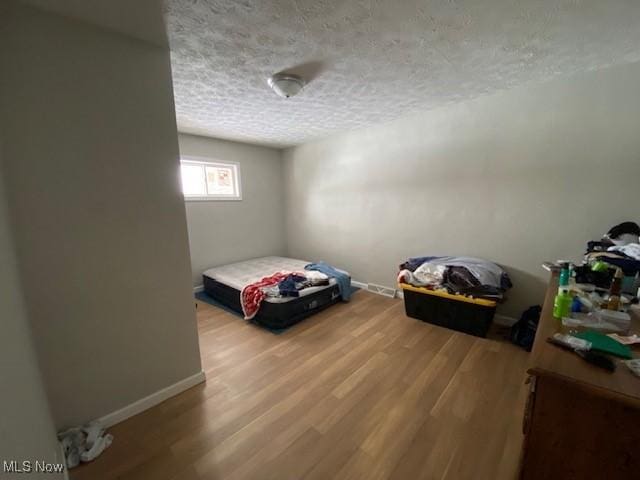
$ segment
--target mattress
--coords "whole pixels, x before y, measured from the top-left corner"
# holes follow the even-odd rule
[[[270,256],[250,260],[217,267],[206,270],[202,275],[239,291],[245,287],[275,273],[283,271],[290,272],[304,272],[304,267],[313,262],[282,257]],[[328,285],[314,286],[303,289],[298,292],[300,297],[306,296],[331,287],[336,284],[335,279],[330,279]],[[272,303],[284,303],[296,300],[297,297],[268,297],[263,300]]]
[[[240,292],[245,286],[280,271],[304,271],[304,266],[312,262],[281,257],[265,257],[209,269],[203,273],[203,281],[205,292],[214,299],[242,315],[242,309],[240,299]],[[268,297],[262,304],[253,321],[270,329],[284,329],[338,302],[340,298],[338,286],[334,279],[330,279],[329,285],[311,287],[300,290],[300,297],[290,297],[278,298]]]

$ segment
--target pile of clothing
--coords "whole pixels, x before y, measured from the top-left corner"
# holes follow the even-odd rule
[[[267,297],[299,297],[301,289],[316,286],[329,285],[329,277],[321,272],[313,271],[307,272],[279,272],[268,278],[278,282],[268,285],[260,287]],[[258,283],[263,283],[264,279]]]
[[[89,462],[95,459],[106,449],[111,445],[114,437],[110,434],[106,433],[105,429],[99,422],[95,421],[81,427],[74,427],[58,433],[58,438],[60,442],[64,453],[66,465],[68,469],[74,468],[82,462]]]
[[[255,317],[263,300],[268,297],[276,298],[281,297],[299,297],[301,290],[311,287],[328,285],[331,277],[335,279],[338,286],[340,296],[343,301],[349,301],[351,291],[349,275],[323,262],[307,264],[304,272],[278,272],[255,283],[245,286],[241,292],[241,304],[245,320],[249,320]]]
[[[625,276],[635,276],[640,270],[640,226],[634,222],[624,222],[613,227],[598,241],[594,241],[588,242],[585,258],[587,263],[592,263],[598,261],[602,261],[608,264],[621,269]]]
[[[399,266],[398,282],[431,289],[445,289],[450,293],[467,295],[474,297],[502,301],[506,290],[512,287],[512,283],[507,273],[499,266],[486,260],[470,257],[433,256],[411,258]]]

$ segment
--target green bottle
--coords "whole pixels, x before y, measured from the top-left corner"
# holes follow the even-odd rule
[[[556,296],[554,300],[554,304],[553,313],[554,318],[561,320],[564,316],[565,317],[569,315],[572,299],[568,292],[566,289],[562,289]]]

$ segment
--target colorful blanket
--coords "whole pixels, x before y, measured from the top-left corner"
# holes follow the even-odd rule
[[[289,276],[291,272],[280,272],[271,276],[266,277],[255,283],[245,286],[241,292],[241,304],[245,320],[251,320],[257,313],[263,300],[266,296],[266,294],[263,290],[263,288],[272,287],[277,285],[283,280]]]

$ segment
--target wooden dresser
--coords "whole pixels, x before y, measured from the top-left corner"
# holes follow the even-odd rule
[[[615,373],[610,373],[591,365],[575,354],[547,343],[546,339],[559,330],[559,324],[552,314],[554,298],[557,291],[557,275],[552,275],[532,352],[528,371],[530,391],[525,410],[523,425],[524,439],[519,478],[528,480],[557,479],[585,479],[628,480],[640,477],[640,377],[635,377],[624,364],[618,364]],[[632,317],[632,333],[640,332],[640,318],[634,313]]]

